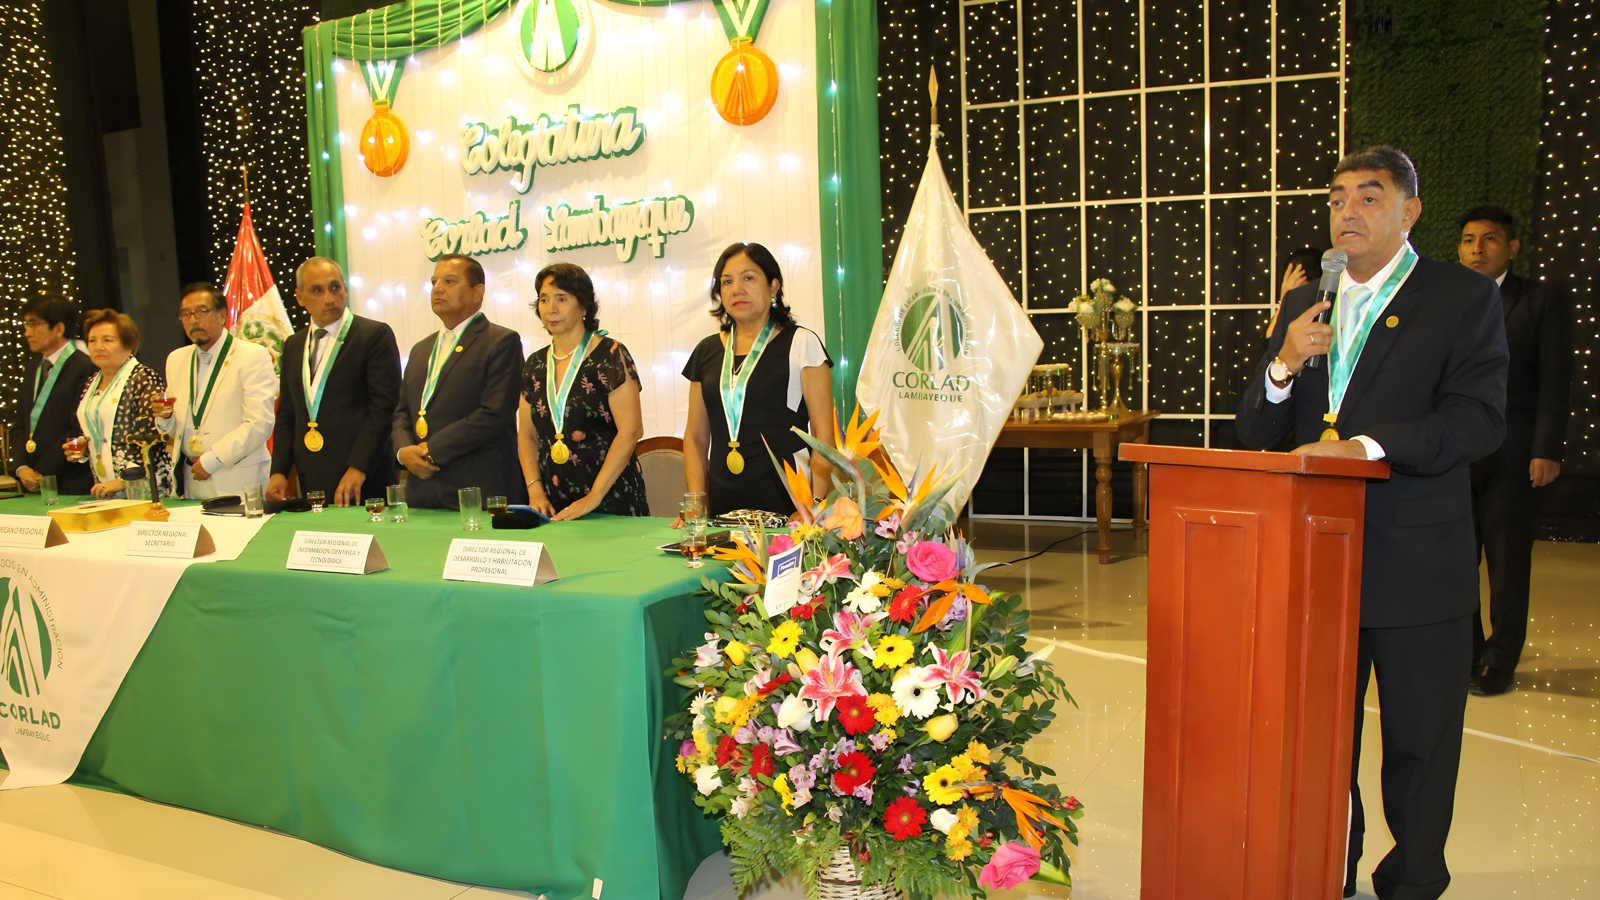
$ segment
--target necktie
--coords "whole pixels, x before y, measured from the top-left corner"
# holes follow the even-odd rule
[[[321,360],[320,357],[320,350],[322,341],[327,335],[327,330],[324,328],[319,328],[313,334],[312,357],[312,371],[314,376],[320,369]]]
[[[48,379],[50,371],[53,367],[53,362],[46,357],[43,361],[36,379],[35,392],[34,400],[38,400],[38,392],[43,384]]]
[[[1347,290],[1343,306],[1339,339],[1341,350],[1345,352],[1350,350],[1356,331],[1368,304],[1374,296],[1371,289],[1362,285],[1356,285]]]

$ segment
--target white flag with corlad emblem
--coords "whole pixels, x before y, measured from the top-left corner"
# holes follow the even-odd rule
[[[900,472],[927,471],[935,465],[962,479],[948,497],[957,508],[965,502],[1043,347],[1041,338],[970,230],[945,178],[937,149],[933,146],[913,204],[868,343],[857,386],[857,400],[867,412],[876,411],[884,445]]]

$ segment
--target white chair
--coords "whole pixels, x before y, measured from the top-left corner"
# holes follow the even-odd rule
[[[673,519],[679,514],[679,506],[687,489],[684,468],[682,440],[676,437],[665,436],[648,438],[640,441],[636,448],[636,456],[640,464],[646,486],[649,512],[651,516]]]

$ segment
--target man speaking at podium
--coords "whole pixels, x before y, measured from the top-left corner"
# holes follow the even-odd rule
[[[1347,156],[1338,163],[1329,194],[1332,244],[1348,256],[1348,266],[1338,278],[1334,304],[1318,300],[1319,285],[1310,283],[1288,294],[1267,349],[1238,405],[1237,429],[1245,445],[1267,449],[1292,430],[1300,454],[1382,459],[1392,467],[1389,480],[1369,482],[1366,491],[1354,754],[1359,762],[1363,701],[1369,680],[1376,672],[1381,710],[1383,813],[1397,844],[1373,871],[1374,889],[1382,900],[1433,900],[1451,881],[1443,854],[1452,814],[1473,648],[1472,617],[1477,609],[1478,580],[1469,465],[1496,450],[1504,437],[1508,352],[1501,304],[1494,281],[1459,265],[1418,257],[1406,238],[1422,211],[1415,168],[1404,152],[1380,145]],[[1365,819],[1353,765],[1351,829],[1345,895],[1353,897]],[[1316,319],[1332,306],[1330,325]]]

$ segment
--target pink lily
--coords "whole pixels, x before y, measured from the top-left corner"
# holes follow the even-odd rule
[[[887,612],[881,611],[862,616],[848,610],[839,610],[834,613],[834,629],[826,630],[818,643],[825,653],[841,653],[846,650],[859,648],[868,659],[875,659],[875,652],[866,639],[867,634],[874,624],[887,617]]]
[[[830,651],[808,672],[803,675],[803,686],[799,695],[803,699],[816,701],[818,705],[818,721],[825,721],[830,717],[838,699],[848,696],[865,696],[861,673],[852,665],[844,661],[838,652]]]
[[[845,554],[835,554],[808,571],[806,575],[815,575],[818,582],[831,584],[841,577],[853,581],[857,579],[850,572],[850,560]]]
[[[968,666],[970,651],[958,651],[950,653],[939,647],[932,647],[935,658],[935,664],[926,668],[927,675],[945,685],[952,703],[959,704],[969,692],[975,701],[981,693],[981,684],[979,678]]]

